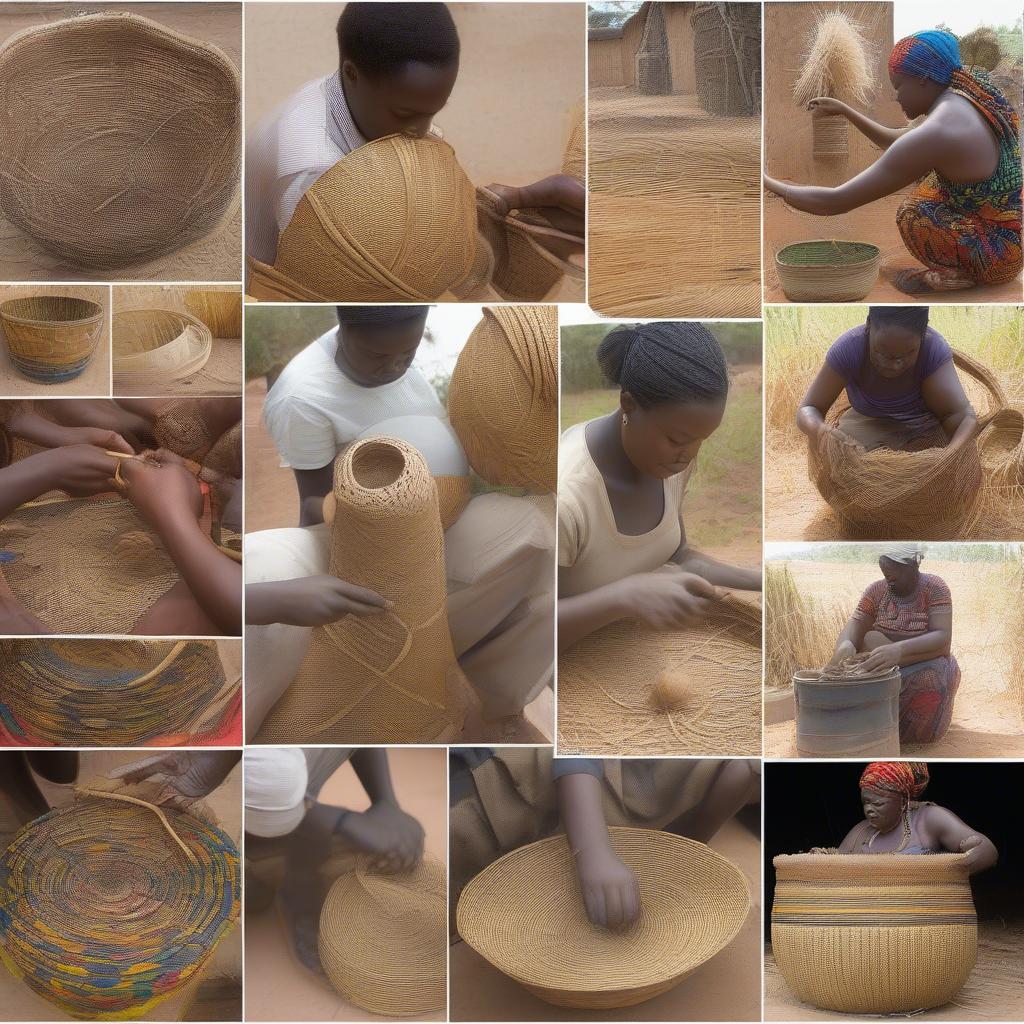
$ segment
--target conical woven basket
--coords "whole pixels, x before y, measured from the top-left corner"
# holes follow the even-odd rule
[[[324,903],[320,918],[319,947],[321,962],[330,981],[342,996],[367,1010],[384,1016],[411,1017],[445,1010],[447,990],[447,927],[446,872],[444,864],[427,856],[414,870],[388,876],[360,866],[336,879]]]
[[[105,269],[134,265],[174,251],[212,231],[234,202],[240,179],[240,77],[236,67],[221,50],[130,13],[104,13],[72,18],[27,29],[12,36],[0,49],[0,180],[0,203],[7,218],[49,252],[75,266]]]
[[[187,313],[163,309],[138,309],[116,312],[113,317],[113,370],[115,386],[121,394],[182,381],[198,373],[207,363],[211,355],[213,337],[209,328],[204,322]]]
[[[611,932],[594,925],[587,918],[571,851],[563,834],[512,851],[485,868],[464,889],[457,907],[458,932],[478,953],[541,999],[556,1005],[601,1010],[638,1004],[674,987],[693,970],[727,947],[746,920],[750,905],[746,881],[738,868],[703,844],[661,831],[614,827],[609,830],[614,851],[638,876],[642,914],[632,926],[621,932]]]
[[[46,384],[56,384],[71,380],[80,375],[93,357],[101,336],[104,321],[103,308],[90,300],[61,296],[35,296],[8,300],[0,306],[0,320],[11,361],[16,370],[31,380]]]
[[[772,945],[775,959],[788,985],[800,1000],[825,1009],[849,1013],[907,1013],[948,1003],[963,986],[975,963],[977,952],[977,923],[964,854],[904,855],[801,854],[775,857],[776,884],[772,913]]]
[[[191,314],[205,324],[215,339],[240,339],[242,335],[242,299],[240,291],[198,290],[189,290],[184,295],[185,306]]]
[[[521,487],[534,494],[553,492],[556,488],[558,415],[558,312],[554,306],[522,306],[514,307],[488,307],[460,353],[449,384],[448,405],[450,419],[472,467],[481,478],[494,485]]]
[[[877,281],[882,254],[878,247],[869,243],[840,240],[814,240],[787,245],[776,253],[775,261],[780,283],[788,299],[797,302],[857,301],[865,297]]]
[[[0,860],[0,959],[32,990],[69,1015],[82,1019],[136,1019],[198,976],[221,940],[239,916],[240,865],[236,846],[223,831],[191,814],[85,793],[69,807],[54,810],[23,827]]]

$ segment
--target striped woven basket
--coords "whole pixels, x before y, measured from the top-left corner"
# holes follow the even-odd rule
[[[92,358],[98,345],[104,321],[103,308],[98,304],[88,300],[63,296],[35,296],[8,300],[0,306],[0,318],[11,361],[17,371],[29,379],[43,384],[59,384],[79,377]]]
[[[611,828],[613,850],[639,877],[641,917],[625,931],[611,932],[592,924],[586,915],[571,852],[563,834],[516,849],[489,865],[465,887],[457,905],[458,932],[476,951],[539,998],[556,1005],[590,1009],[604,1009],[636,1005],[668,990],[732,942],[747,916],[750,903],[746,882],[738,868],[703,844],[658,830]]]
[[[237,290],[224,291],[220,290],[196,290],[186,291],[184,298],[185,306],[192,315],[203,322],[217,339],[240,339],[242,335],[242,302],[241,293]]]
[[[779,250],[775,258],[777,272],[784,292],[792,302],[824,302],[857,301],[865,297],[877,281],[881,260],[881,250],[876,246],[869,243],[834,240],[815,240],[790,244]]]
[[[774,956],[789,987],[800,1000],[825,1009],[851,1013],[905,1013],[945,1004],[955,996],[970,975],[977,955],[977,922],[964,855],[857,855],[801,854],[775,857],[776,884],[772,914],[772,941]]]
[[[199,372],[207,363],[211,355],[213,336],[209,327],[201,320],[187,313],[164,309],[138,309],[116,312],[113,317],[113,372],[117,393],[144,392],[148,389],[185,380]]]

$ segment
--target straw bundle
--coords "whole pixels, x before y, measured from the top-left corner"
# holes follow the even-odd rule
[[[974,966],[977,950],[977,924],[964,854],[940,854],[928,856],[882,855],[801,854],[775,857],[776,885],[772,914],[772,945],[776,961],[788,985],[800,1000],[822,1008],[847,1013],[908,1013],[947,1003],[959,992]]]
[[[87,300],[62,296],[35,296],[8,300],[0,306],[0,321],[13,367],[29,379],[46,384],[56,384],[71,380],[80,375],[91,360],[99,342],[104,320],[103,308],[98,304]]]
[[[993,71],[998,65],[1003,55],[1001,49],[997,33],[990,27],[982,26],[959,39],[959,45],[962,65],[966,68]]]
[[[641,914],[634,926],[617,933],[594,926],[587,918],[571,851],[564,835],[555,836],[512,851],[486,867],[464,888],[457,907],[458,932],[478,953],[541,999],[556,1005],[594,1009],[634,1006],[674,987],[689,973],[721,951],[733,940],[747,916],[750,903],[745,878],[736,867],[703,844],[661,831],[614,827],[609,831],[614,852],[638,875]]]
[[[558,671],[559,709],[559,752],[617,756],[759,756],[761,748],[761,608],[751,595],[726,595],[715,603],[705,621],[678,631],[655,631],[633,620],[623,620],[596,631],[559,656]]]
[[[701,104],[708,113],[729,116],[758,116],[761,109],[761,9],[757,3],[695,3],[691,19],[697,94]]]
[[[485,307],[484,315],[460,353],[449,384],[448,405],[451,422],[477,475],[493,485],[521,487],[535,495],[556,490],[558,415],[558,312],[554,306]]]
[[[0,957],[15,976],[63,1012],[80,1019],[136,1019],[199,976],[221,938],[231,929],[239,914],[239,858],[234,843],[224,832],[198,817],[121,796],[88,793],[66,808],[54,810],[23,827],[0,860]]]
[[[240,339],[242,335],[242,299],[240,291],[198,290],[190,290],[185,293],[184,300],[186,309],[209,329],[213,337],[219,339]]]
[[[865,297],[877,281],[881,258],[881,249],[869,243],[830,239],[793,243],[782,248],[776,254],[775,263],[781,286],[790,301],[807,302],[826,302],[855,301]]]
[[[375,591],[393,603],[391,609],[372,616],[347,616],[338,622],[313,629],[309,651],[294,682],[272,708],[255,739],[260,743],[384,743],[429,741],[443,737],[462,724],[461,689],[465,684],[455,659],[448,627],[443,542],[436,488],[425,461],[414,448],[396,439],[372,438],[354,443],[336,462],[334,479],[335,515],[332,527],[331,574]]]
[[[412,871],[386,876],[361,866],[344,874],[335,881],[324,903],[320,918],[319,947],[321,962],[330,981],[343,997],[371,1012],[388,1016],[409,1017],[445,1010],[447,992],[447,892],[445,864],[428,856]]]
[[[185,380],[199,372],[208,362],[212,349],[212,335],[210,329],[200,320],[186,313],[163,309],[138,309],[116,312],[113,317],[113,370],[115,387],[119,393],[145,393],[150,389]]]
[[[238,70],[221,50],[129,13],[102,13],[55,22],[19,31],[0,47],[0,90],[7,99],[0,107],[0,176],[5,181],[0,200],[6,217],[49,252],[75,266],[104,269],[131,266],[174,251],[208,234],[221,220],[237,194],[240,168],[240,79]]]

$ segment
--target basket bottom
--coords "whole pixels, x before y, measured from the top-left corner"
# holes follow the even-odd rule
[[[569,992],[544,988],[522,982],[523,987],[544,1001],[557,1006],[584,1009],[611,1009],[638,1005],[672,989],[688,975],[684,974],[665,982],[640,988],[602,992]]]
[[[24,377],[35,382],[45,384],[60,384],[74,379],[81,375],[91,360],[91,355],[74,363],[55,367],[51,364],[41,363],[10,354],[13,367]]]

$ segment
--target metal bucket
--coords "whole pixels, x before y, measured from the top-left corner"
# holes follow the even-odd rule
[[[792,676],[796,704],[797,748],[801,757],[898,757],[900,753],[899,730],[899,697],[902,681],[897,667],[883,674],[849,679],[821,680],[817,672],[799,671]]]

